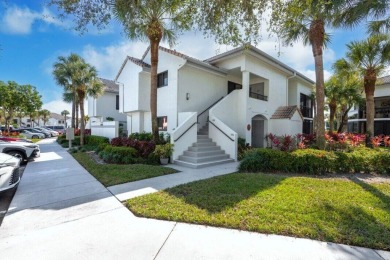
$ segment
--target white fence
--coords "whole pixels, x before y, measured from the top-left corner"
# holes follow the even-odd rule
[[[119,122],[117,121],[108,121],[106,122],[92,123],[91,126],[91,133],[92,135],[103,136],[109,138],[111,142],[111,139],[119,136]]]

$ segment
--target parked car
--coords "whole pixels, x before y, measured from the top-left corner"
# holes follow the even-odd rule
[[[51,136],[51,137],[55,137],[59,135],[59,134],[58,132],[48,128],[44,127],[37,127],[38,131],[39,130],[41,129],[42,131],[45,130],[49,132]]]
[[[30,132],[38,134],[38,133],[43,134],[44,134],[44,137],[48,137],[52,136],[48,133],[47,134],[41,131],[34,128],[25,128],[21,129],[21,131],[26,130]]]
[[[64,126],[47,126],[47,128],[49,128],[53,130],[58,132],[60,134],[65,134],[66,132],[66,130]]]
[[[40,127],[34,127],[33,129],[43,132],[45,135],[45,136],[50,137],[52,136],[51,131],[47,130],[47,129]]]
[[[10,155],[4,153],[0,153],[0,193],[11,189],[15,187],[19,184],[20,180],[20,175],[19,171],[20,163],[20,159]]]
[[[40,156],[40,152],[39,145],[31,143],[21,142],[12,142],[0,141],[0,152],[6,153],[13,156],[17,157],[23,161],[23,162],[30,159],[35,158]]]
[[[15,142],[25,142],[32,143],[32,141],[27,139],[22,138],[8,137],[4,136],[0,136],[0,140],[4,141]]]
[[[46,137],[44,133],[38,133],[29,131],[29,130],[24,129],[21,131],[21,135],[22,133],[26,138],[33,139],[44,139]]]

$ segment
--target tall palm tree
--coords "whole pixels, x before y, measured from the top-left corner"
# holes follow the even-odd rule
[[[80,114],[81,118],[80,123],[80,145],[84,145],[84,132],[85,128],[84,109],[84,102],[86,97],[89,96],[96,98],[102,94],[104,85],[98,77],[96,69],[92,66],[88,64],[79,56],[79,61],[77,64],[78,69],[76,74],[74,78],[75,88],[80,107]]]
[[[188,10],[191,7],[186,0],[142,0],[138,1],[116,0],[113,5],[113,12],[117,19],[122,23],[127,34],[130,39],[148,40],[150,45],[151,59],[151,89],[150,104],[152,124],[152,131],[155,140],[159,140],[157,120],[157,76],[158,60],[159,46],[161,41],[166,41],[172,46],[176,39],[176,33],[178,30],[189,29],[191,20],[187,18]]]
[[[71,125],[74,129],[75,125],[75,112],[77,103],[75,102],[77,93],[76,92],[76,88],[74,83],[77,73],[78,65],[77,65],[80,61],[80,57],[76,54],[72,53],[69,57],[60,56],[57,61],[53,66],[53,75],[58,85],[63,87],[65,93],[70,93],[73,95],[72,104],[72,121]]]
[[[333,76],[326,82],[325,83],[325,96],[326,96],[329,109],[329,126],[330,124],[329,132],[333,134],[334,128],[334,121],[338,105],[338,101],[340,100],[341,92],[341,88],[339,80],[338,82],[338,77],[334,76]]]
[[[366,132],[369,137],[374,133],[374,126],[375,108],[374,97],[376,80],[390,63],[390,39],[389,35],[376,34],[365,40],[359,41],[354,41],[348,44],[347,47],[346,59],[339,60],[335,65],[339,70],[349,71],[351,72],[358,71],[363,79],[363,84],[366,97]]]
[[[69,115],[70,114],[68,110],[63,110],[61,113],[62,116],[64,116],[64,120],[65,128],[67,127],[67,115]]]
[[[45,109],[44,109],[40,111],[40,116],[41,114],[44,124],[45,126],[48,120],[49,115],[50,117],[51,112],[49,110]]]

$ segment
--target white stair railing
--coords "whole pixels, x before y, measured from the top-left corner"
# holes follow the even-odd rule
[[[171,143],[174,144],[174,150],[171,161],[177,160],[179,156],[183,154],[183,152],[187,150],[189,146],[190,146],[197,141],[197,112],[188,112],[184,114],[189,117],[185,118],[187,119],[183,119],[182,123],[172,131],[171,136]]]

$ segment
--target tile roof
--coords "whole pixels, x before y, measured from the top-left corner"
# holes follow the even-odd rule
[[[390,75],[388,75],[377,79],[377,85],[381,85],[390,84]]]
[[[101,78],[100,79],[104,85],[104,91],[107,92],[115,93],[119,93],[119,85],[114,82],[116,81]]]
[[[52,118],[58,120],[63,120],[64,118],[65,117],[57,113],[51,113],[49,117],[50,118]],[[71,117],[67,116],[66,115],[66,119],[68,119]]]
[[[297,110],[300,115],[302,119],[303,117],[298,106],[280,106],[274,113],[271,118],[272,119],[291,119]]]
[[[139,66],[143,68],[150,68],[150,65],[144,62],[143,60],[135,58],[136,57],[127,56],[121,66],[121,67],[118,72],[116,76],[114,81],[117,81],[118,78],[125,66],[128,60]]]
[[[268,54],[253,46],[249,44],[247,44],[240,47],[238,47],[229,51],[225,52],[204,60],[204,62],[207,62],[211,64],[221,59],[241,52],[248,51],[252,51],[257,54],[263,57],[270,62],[271,62],[278,65],[284,69],[289,71],[293,73],[311,84],[315,84],[316,83],[301,73],[287,65],[275,58]]]

